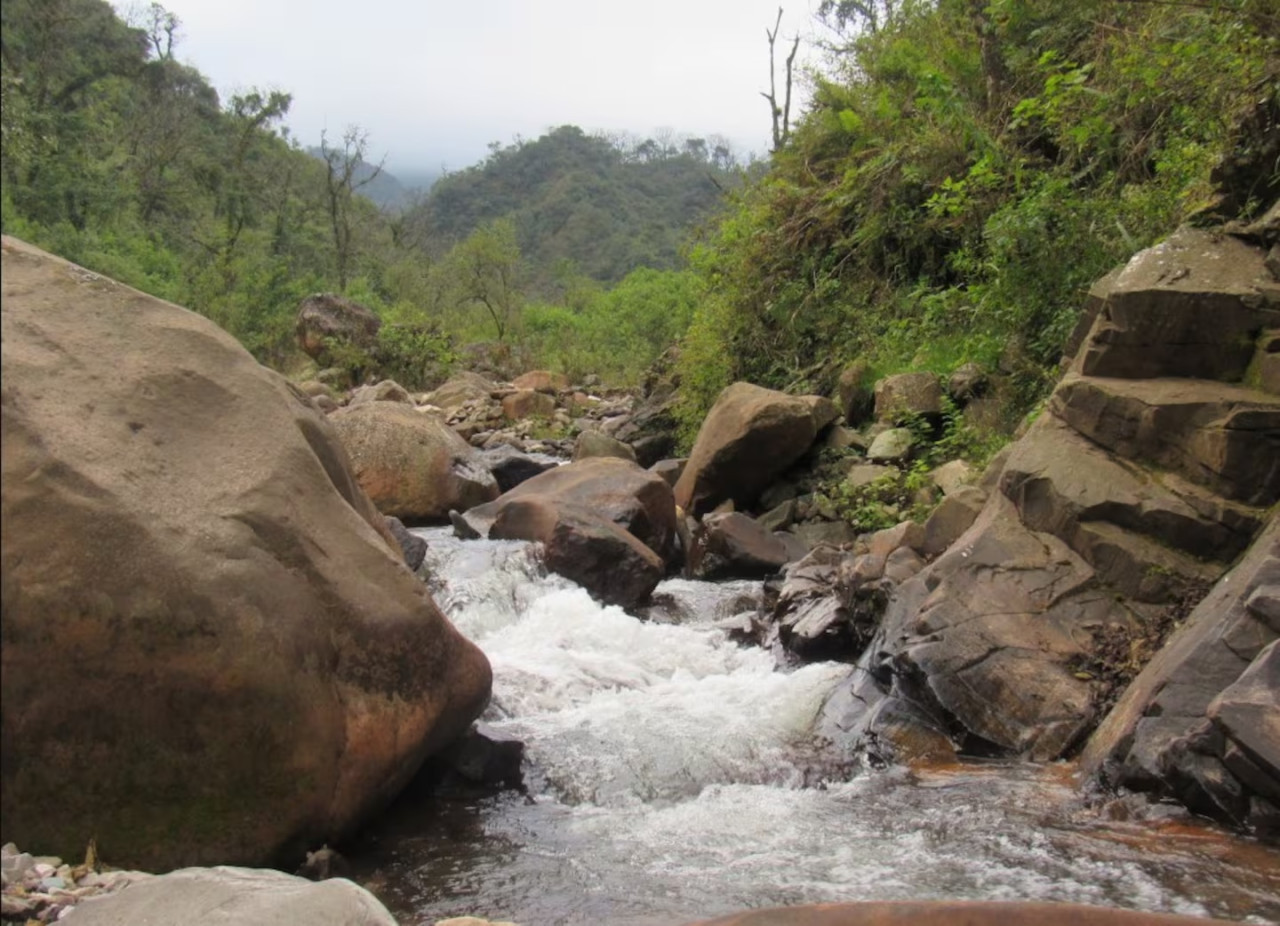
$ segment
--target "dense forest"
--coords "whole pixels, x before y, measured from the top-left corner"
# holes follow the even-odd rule
[[[314,158],[281,126],[292,101],[286,93],[249,91],[224,100],[175,54],[176,18],[153,4],[145,22],[123,23],[103,0],[3,0],[3,230],[200,312],[221,323],[264,361],[286,369],[300,358],[292,346],[293,313],[302,296],[321,289],[344,292],[385,318],[382,370],[420,388],[480,354],[509,367],[548,366],[630,385],[670,345],[678,342],[683,418],[693,429],[720,388],[737,378],[781,388],[827,391],[840,371],[861,360],[869,376],[911,368],[946,372],[973,361],[995,374],[1003,416],[985,426],[1005,430],[1045,393],[1090,281],[1182,223],[1254,215],[1280,193],[1279,169],[1232,175],[1232,162],[1257,162],[1280,133],[1280,17],[1270,0],[1077,0],[823,0],[819,13],[827,28],[824,64],[812,76],[812,102],[784,127],[768,160],[749,169],[716,137],[608,139],[565,125],[536,140],[494,145],[483,163],[446,176],[403,212],[381,211],[364,195],[378,157],[361,128],[325,140]]]

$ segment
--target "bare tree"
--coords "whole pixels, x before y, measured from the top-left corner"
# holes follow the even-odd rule
[[[794,62],[800,43],[800,37],[796,35],[790,52],[785,61],[785,94],[782,106],[778,105],[776,82],[776,63],[775,48],[784,8],[779,7],[777,18],[773,30],[766,30],[770,56],[770,92],[761,94],[770,105],[772,124],[772,151],[776,152],[784,146],[790,134],[790,113]]]
[[[326,191],[338,266],[339,291],[345,293],[349,280],[349,272],[354,249],[351,222],[352,201],[355,193],[375,179],[381,172],[385,161],[385,157],[376,165],[369,165],[364,157],[368,147],[368,132],[354,125],[348,127],[343,134],[341,149],[331,147],[324,132],[321,137],[321,154],[327,166]]]

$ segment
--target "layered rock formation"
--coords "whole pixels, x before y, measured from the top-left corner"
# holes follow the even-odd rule
[[[466,729],[488,700],[491,673],[486,658],[443,618],[356,480],[330,424],[299,394],[209,321],[7,238],[3,241],[2,557],[1,839],[69,857],[80,857],[91,838],[114,864],[159,870],[187,864],[295,862],[304,849],[339,837],[394,796],[427,757]]]
[[[1133,662],[1158,647],[1172,627],[1253,541],[1280,495],[1280,398],[1261,389],[1256,371],[1280,319],[1280,285],[1267,269],[1262,249],[1230,237],[1185,228],[1094,287],[1075,363],[1038,420],[1003,459],[993,492],[975,522],[938,559],[898,589],[851,679],[828,703],[821,725],[825,734],[851,747],[904,757],[959,751],[1050,759],[1076,751],[1137,667]],[[1249,647],[1237,647],[1233,665],[1198,710],[1201,721],[1213,696],[1233,681],[1278,630],[1258,619]],[[1231,740],[1253,769],[1265,769],[1256,747]],[[1217,759],[1224,763],[1231,748],[1219,737]],[[1243,699],[1257,703],[1256,684]]]

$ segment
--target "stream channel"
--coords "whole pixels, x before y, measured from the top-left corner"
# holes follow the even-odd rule
[[[1268,923],[1280,921],[1280,851],[1197,824],[1170,808],[1148,808],[1137,798],[1100,810],[1082,801],[1072,765],[980,764],[922,769],[865,770],[815,782],[823,757],[808,732],[826,696],[850,667],[828,662],[780,672],[768,651],[737,645],[713,625],[760,597],[761,582],[706,583],[675,579],[660,584],[648,621],[596,603],[578,586],[542,571],[533,545],[508,541],[459,541],[446,529],[426,529],[428,573],[435,598],[457,627],[487,653],[496,675],[487,725],[526,742],[526,795],[510,792],[475,799],[403,798],[351,849],[352,877],[375,892],[404,926],[423,926],[451,916],[472,915],[536,926],[578,923],[665,926],[746,908],[831,901],[918,899],[1055,900]]]

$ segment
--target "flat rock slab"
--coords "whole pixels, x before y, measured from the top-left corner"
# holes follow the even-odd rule
[[[231,926],[238,923],[266,926],[397,926],[394,917],[369,891],[344,878],[317,882],[271,870],[219,866],[212,868],[187,868],[132,884],[118,893],[81,902],[64,920],[74,926],[177,926]]]

